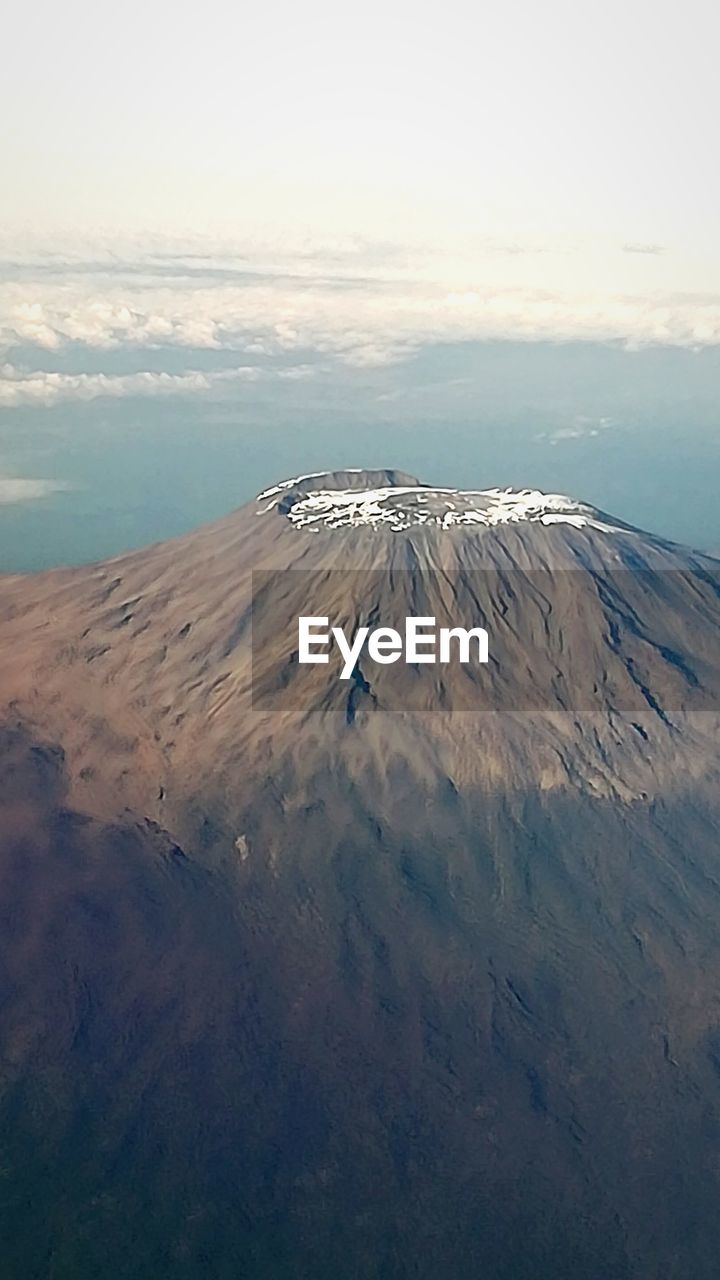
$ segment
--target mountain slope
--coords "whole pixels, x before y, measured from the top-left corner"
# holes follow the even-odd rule
[[[720,1188],[720,892],[717,718],[717,565],[555,494],[438,491],[398,472],[341,472],[277,485],[243,510],[196,534],[94,567],[5,580],[0,595],[3,718],[0,869],[3,905],[0,1112],[4,1175],[0,1222],[7,1276],[77,1280],[93,1276],[300,1280],[481,1276],[488,1280],[711,1280],[720,1244],[715,1205]],[[409,611],[487,621],[494,660],[485,671],[369,666],[347,688],[331,665],[299,671],[290,626],[298,611],[323,606],[340,623],[391,622]]]
[[[327,475],[317,497],[315,477],[283,486],[198,533],[93,567],[6,580],[0,605],[0,700],[52,740],[63,741],[74,803],[105,818],[134,807],[190,840],[198,836],[187,809],[211,792],[214,820],[227,810],[227,841],[266,772],[268,758],[299,780],[338,759],[351,773],[359,766],[374,789],[387,774],[386,741],[412,772],[489,789],[581,785],[597,793],[640,797],[713,771],[720,699],[716,642],[720,599],[717,563],[632,530],[576,504],[532,511],[532,493],[518,504],[494,492],[484,498],[409,485],[410,476],[383,472]],[[366,697],[338,682],[336,667],[300,669],[294,657],[297,614],[329,610],[340,625],[390,623],[408,613],[433,614],[453,624],[486,622],[491,636],[491,665],[481,677],[460,668],[377,669]],[[402,529],[386,521],[382,493],[399,494]],[[294,517],[309,500],[321,511],[308,527]],[[432,712],[432,732],[418,735],[415,716]],[[477,523],[478,503],[489,503],[493,524]],[[462,520],[464,503],[475,523],[447,523],[448,514]],[[345,731],[350,693],[356,734]],[[315,756],[308,747],[320,739],[324,745]]]

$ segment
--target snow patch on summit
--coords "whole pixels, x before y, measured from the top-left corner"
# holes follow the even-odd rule
[[[476,525],[488,527],[511,523],[536,522],[548,525],[563,523],[579,528],[588,527],[606,532],[620,531],[599,519],[595,509],[561,494],[547,494],[535,489],[508,489],[464,490],[418,486],[390,486],[370,489],[321,489],[304,493],[283,512],[295,527],[312,531],[360,526],[381,526],[391,532],[400,532],[414,526],[428,525],[445,529],[458,525]],[[275,499],[262,511],[275,510],[280,500],[274,496],[287,491],[290,485],[282,485],[266,491],[259,497]]]

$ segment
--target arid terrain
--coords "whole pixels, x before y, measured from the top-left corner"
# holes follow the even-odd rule
[[[221,521],[182,538],[88,567],[0,579],[0,1237],[7,1280],[200,1280],[457,1280],[715,1280],[720,1243],[720,564],[555,494],[434,489],[401,472],[335,472],[282,483]],[[409,614],[488,626],[491,659],[486,668],[360,664],[348,683],[334,666],[299,667],[293,619],[320,612],[342,625],[392,625]]]

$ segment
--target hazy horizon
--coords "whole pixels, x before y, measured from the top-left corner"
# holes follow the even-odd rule
[[[257,377],[239,391],[233,384],[205,395],[97,399],[6,411],[4,442],[5,477],[0,482],[0,569],[15,571],[97,559],[185,531],[240,506],[262,488],[291,474],[344,466],[393,466],[416,473],[424,481],[465,486],[528,486],[569,493],[655,533],[711,551],[720,551],[720,519],[714,493],[720,450],[716,411],[720,390],[720,352],[654,349],[632,352],[603,344],[505,343],[435,344],[388,366],[322,369],[305,378]],[[95,357],[106,367],[128,367],[126,352]],[[73,358],[62,352],[55,354],[56,365]],[[210,369],[219,356],[203,353]]]
[[[36,40],[37,11],[13,6],[8,21],[14,56],[0,90],[15,127],[0,139],[0,158],[8,187],[0,238],[0,567],[14,569],[95,558],[183,530],[228,510],[287,472],[337,465],[396,465],[448,483],[527,483],[567,490],[658,532],[705,547],[720,547],[715,491],[719,442],[720,260],[715,246],[718,181],[701,125],[717,115],[716,11],[703,2],[660,15],[646,0],[586,12],[565,0],[472,8],[452,2],[441,16],[403,1],[365,7],[361,21],[320,0],[297,10],[277,1],[252,14],[213,2],[201,14],[158,1],[113,11],[76,0],[69,8],[42,8],[43,40]]]
[[[0,567],[22,569],[100,557],[187,529],[227,511],[288,472],[340,465],[396,465],[451,484],[530,484],[566,490],[669,537],[719,549],[714,480],[720,443],[720,264],[716,251],[715,208],[720,185],[700,125],[717,114],[716,14],[698,0],[680,14],[614,0],[592,14],[562,0],[471,9],[455,2],[438,14],[403,1],[365,7],[361,22],[320,0],[296,10],[278,2],[250,15],[215,2],[197,15],[161,0],[112,12],[75,0],[70,8],[41,10],[44,41],[35,40],[37,11],[13,9],[8,29],[22,56],[11,60],[1,90],[16,126],[0,140],[0,159],[9,188],[0,235]]]

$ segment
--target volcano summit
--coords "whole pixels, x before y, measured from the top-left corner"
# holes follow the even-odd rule
[[[190,535],[94,566],[0,579],[2,973],[0,1121],[5,1177],[0,1223],[8,1280],[112,1274],[118,1280],[378,1280],[658,1280],[715,1280],[720,1242],[720,1001],[719,564],[564,496],[521,490],[432,488],[399,471],[326,472],[277,484],[236,513]],[[357,663],[347,681],[332,663],[305,666],[298,661],[298,617],[325,616],[349,634],[429,616],[440,626],[485,626],[492,640],[487,664]]]
[[[434,525],[446,529],[456,525],[481,525],[488,526],[525,521],[538,521],[543,524],[566,523],[579,527],[589,526],[612,533],[613,527],[600,521],[592,508],[561,495],[526,489],[516,491],[511,489],[463,490],[415,485],[389,485],[377,488],[319,488],[303,494],[292,493],[299,481],[290,480],[265,491],[259,499],[272,498],[269,509],[279,507],[296,527],[317,529],[383,525],[393,531],[402,531],[417,525]]]

